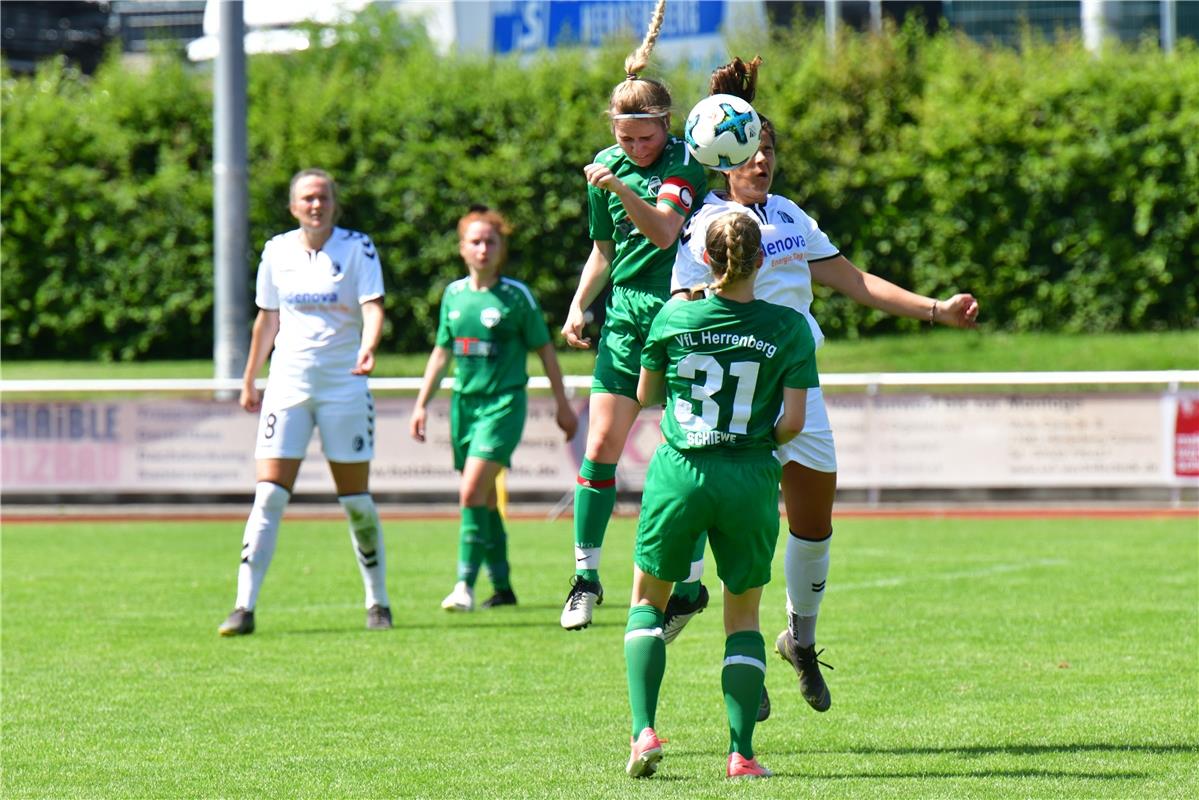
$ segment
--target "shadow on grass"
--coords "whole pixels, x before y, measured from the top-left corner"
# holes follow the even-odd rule
[[[1122,744],[1100,743],[1064,743],[1060,744],[1028,744],[1022,745],[874,748],[868,747],[839,750],[801,750],[781,751],[787,755],[811,755],[818,754],[841,755],[958,755],[964,757],[979,757],[995,755],[1033,756],[1040,755],[1096,752],[1165,754],[1178,753],[1199,753],[1199,744]]]
[[[933,772],[929,771],[889,772],[868,771],[833,774],[806,774],[794,775],[776,772],[775,777],[805,778],[810,781],[872,779],[888,780],[903,779],[925,780],[936,779],[949,780],[967,778],[1033,778],[1056,779],[1113,780],[1143,780],[1151,777],[1149,772],[1090,772],[1061,770],[1013,769],[983,770]]]

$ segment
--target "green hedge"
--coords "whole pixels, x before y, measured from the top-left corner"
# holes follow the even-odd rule
[[[996,330],[1068,332],[1185,329],[1199,323],[1199,52],[1186,40],[1171,58],[1149,45],[1092,58],[1073,43],[1051,45],[1029,40],[1020,51],[988,49],[950,34],[927,37],[913,27],[878,37],[847,35],[828,59],[819,31],[801,28],[766,41],[737,43],[742,53],[762,52],[765,62],[757,105],[779,128],[781,171],[774,188],[800,202],[855,263],[921,292],[942,295],[960,287],[981,297],[985,324]],[[286,210],[287,179],[300,167],[322,165],[340,180],[346,225],[370,233],[382,253],[389,290],[387,349],[421,351],[431,344],[441,289],[462,273],[453,224],[469,203],[486,201],[507,211],[515,224],[509,273],[531,284],[556,329],[589,249],[581,166],[612,140],[602,112],[628,43],[597,53],[562,51],[527,60],[439,57],[423,36],[385,14],[372,14],[340,34],[340,45],[294,55],[253,57],[249,61],[250,250],[246,255],[248,285],[263,241],[294,224]],[[88,79],[55,63],[31,78],[3,77],[0,177],[3,186],[2,341],[5,358],[84,358],[205,357],[211,354],[212,277],[211,77],[164,56],[145,72],[127,72],[115,61]],[[846,337],[903,330],[917,323],[889,318],[821,291],[814,311],[831,336]],[[705,86],[706,74],[669,72],[680,117]]]

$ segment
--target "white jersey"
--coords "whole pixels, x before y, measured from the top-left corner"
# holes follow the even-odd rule
[[[817,348],[824,342],[823,333],[810,311],[813,295],[809,261],[833,257],[840,253],[813,219],[788,198],[769,194],[765,203],[746,206],[735,202],[716,192],[709,192],[701,206],[688,223],[676,255],[671,284],[671,292],[711,282],[714,278],[703,258],[707,229],[712,220],[724,213],[735,212],[747,214],[757,221],[761,230],[764,261],[755,283],[755,298],[788,307],[800,312],[809,323]]]
[[[383,296],[382,270],[373,242],[362,233],[336,227],[322,249],[313,252],[304,247],[299,229],[275,236],[265,244],[257,277],[256,305],[261,309],[279,312],[279,330],[275,340],[267,392],[274,407],[289,406],[316,396],[350,396],[366,392],[366,376],[352,375],[361,341],[363,303]]]

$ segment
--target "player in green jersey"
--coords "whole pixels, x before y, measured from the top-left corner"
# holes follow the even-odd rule
[[[642,353],[638,399],[645,407],[665,401],[662,429],[666,441],[656,451],[649,465],[637,533],[632,597],[624,641],[632,722],[631,754],[626,771],[635,778],[652,775],[663,752],[654,728],[657,698],[667,662],[662,624],[673,583],[687,578],[696,541],[707,532],[724,590],[725,655],[721,678],[730,728],[730,747],[726,770],[728,777],[763,777],[771,774],[755,760],[752,738],[765,678],[765,645],[757,622],[762,588],[768,581],[779,529],[778,484],[782,470],[772,451],[803,429],[807,389],[819,387],[812,331],[797,311],[754,299],[754,280],[763,259],[761,229],[750,216],[734,213],[717,217],[707,228],[704,257],[716,279],[709,297],[695,301],[673,300],[657,315]]]
[[[576,571],[559,622],[570,631],[587,627],[603,595],[598,573],[602,545],[616,497],[616,465],[640,408],[636,400],[640,353],[653,319],[667,298],[678,237],[698,198],[706,192],[705,168],[691,157],[683,142],[669,134],[671,98],[668,88],[656,80],[641,77],[663,22],[664,0],[658,0],[645,40],[625,61],[626,79],[614,88],[608,105],[616,144],[600,152],[584,170],[588,183],[589,232],[594,246],[581,274],[562,332],[569,346],[588,349],[593,342],[583,336],[585,312],[610,280],[613,284],[599,341],[590,400],[587,442],[575,489],[574,523]]]
[[[755,100],[761,59],[735,59],[712,72],[709,92],[734,95],[754,104],[762,123],[760,150],[742,166],[725,173],[726,189],[709,192],[701,209],[690,219],[677,255],[672,287],[681,293],[712,278],[701,257],[707,222],[732,211],[754,218],[761,229],[765,259],[755,284],[756,297],[800,311],[813,333],[818,351],[825,338],[811,308],[816,283],[832,288],[855,302],[882,312],[962,329],[975,328],[981,305],[971,293],[957,293],[942,299],[911,292],[875,274],[861,271],[835,246],[820,225],[790,198],[770,192],[777,167],[777,130]],[[783,468],[782,493],[789,533],[785,540],[782,572],[787,582],[787,624],[775,641],[775,650],[796,671],[802,696],[816,712],[828,711],[832,700],[816,645],[816,621],[828,587],[837,465],[833,433],[824,396],[819,389],[808,391],[804,431],[775,453]],[[667,643],[677,636],[689,617],[673,614],[673,597],[663,626]]]
[[[567,398],[558,361],[537,301],[523,283],[499,274],[507,249],[508,224],[499,212],[478,205],[459,220],[460,252],[470,275],[449,285],[443,295],[436,344],[432,351],[410,421],[411,436],[425,442],[428,405],[453,357],[457,363],[451,411],[451,432],[455,468],[462,473],[460,488],[461,519],[457,584],[441,605],[449,611],[474,611],[474,585],[482,564],[487,564],[495,592],[481,605],[485,608],[517,604],[509,577],[506,534],[497,502],[496,481],[520,440],[526,417],[527,351],[535,351],[541,360],[557,404],[557,423],[569,440],[576,432],[578,420]]]

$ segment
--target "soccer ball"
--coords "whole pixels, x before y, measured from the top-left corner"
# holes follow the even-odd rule
[[[750,159],[758,151],[761,129],[761,122],[756,112],[748,102],[734,95],[716,94],[700,100],[692,109],[688,115],[684,130],[684,138],[687,148],[700,163],[712,169],[727,171],[737,168]]]

